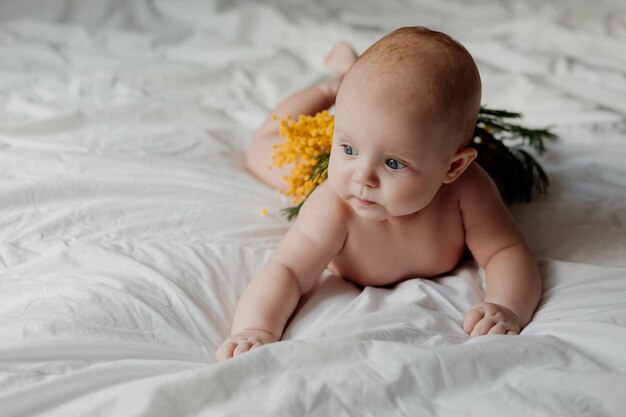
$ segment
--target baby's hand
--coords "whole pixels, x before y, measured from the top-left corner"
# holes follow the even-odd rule
[[[463,324],[464,331],[472,337],[483,335],[491,335],[498,334],[515,335],[519,334],[521,327],[521,322],[517,315],[510,310],[500,305],[486,302],[481,302],[472,307],[465,316]]]
[[[216,360],[219,362],[240,354],[244,353],[261,345],[274,342],[278,340],[275,336],[268,332],[261,330],[247,330],[228,337],[223,343],[217,351],[215,355]]]

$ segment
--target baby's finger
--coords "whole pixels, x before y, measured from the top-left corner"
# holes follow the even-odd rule
[[[234,348],[233,356],[237,356],[238,355],[246,352],[249,351],[253,343],[248,341],[242,341],[237,345],[235,349]]]
[[[498,334],[503,335],[507,334],[508,331],[512,331],[510,327],[503,323],[497,323],[489,330],[487,334],[490,335],[496,335]]]
[[[216,361],[220,362],[233,356],[233,352],[237,344],[233,342],[227,342],[229,343],[224,343],[217,351],[215,355]]]
[[[466,334],[470,334],[474,328],[477,323],[484,317],[484,313],[477,309],[472,309],[465,315],[463,325],[463,329]]]
[[[257,348],[263,345],[263,343],[259,342],[257,342],[253,344],[250,348],[250,350],[256,349]]]
[[[470,338],[487,334],[489,331],[494,325],[494,321],[488,318],[484,318],[478,322],[474,327],[470,335]]]

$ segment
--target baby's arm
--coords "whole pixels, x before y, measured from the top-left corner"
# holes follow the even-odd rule
[[[541,279],[536,260],[528,248],[522,235],[504,204],[494,183],[481,168],[474,164],[462,177],[460,201],[468,247],[479,264],[486,269],[486,295],[484,301],[473,307],[466,315],[464,321],[464,329],[471,337],[486,334],[517,334],[530,320],[537,306],[541,296]]]
[[[327,184],[322,184],[311,194],[301,209],[297,219],[283,239],[277,251],[266,265],[259,270],[246,289],[238,303],[232,327],[231,334],[217,351],[216,359],[220,361],[245,352],[260,345],[278,341],[282,334],[286,323],[296,307],[301,295],[310,290],[324,269],[342,247],[347,233],[346,220],[347,212],[346,208]]]

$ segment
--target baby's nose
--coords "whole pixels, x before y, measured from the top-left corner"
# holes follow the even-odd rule
[[[365,166],[361,166],[355,170],[353,177],[353,181],[360,185],[370,187],[378,187],[378,179],[376,174],[374,170],[369,167]]]

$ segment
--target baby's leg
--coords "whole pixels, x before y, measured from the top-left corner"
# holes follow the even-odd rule
[[[333,105],[340,79],[336,78],[310,86],[293,94],[281,102],[277,106],[254,134],[247,156],[246,163],[248,170],[261,180],[273,188],[284,190],[287,184],[281,179],[290,173],[293,164],[286,164],[279,168],[275,167],[269,168],[272,164],[273,146],[284,141],[279,135],[279,121],[272,118],[275,114],[280,120],[289,115],[295,118],[300,114],[313,115],[320,111],[327,109]]]
[[[347,43],[342,42],[335,45],[326,57],[324,64],[337,73],[336,77],[316,84],[295,93],[279,103],[255,133],[252,139],[246,162],[247,169],[265,183],[274,188],[283,190],[287,187],[282,178],[290,173],[292,168],[291,164],[284,165],[280,168],[274,167],[268,168],[272,163],[272,156],[274,152],[273,145],[285,141],[279,135],[279,122],[271,117],[275,114],[280,120],[289,114],[295,118],[300,114],[313,115],[334,105],[337,92],[342,78],[356,58],[356,54]]]

